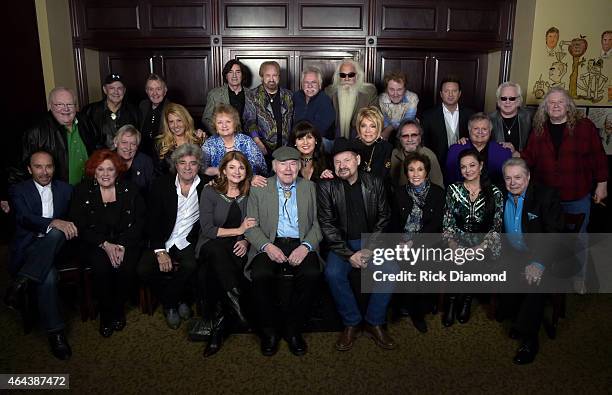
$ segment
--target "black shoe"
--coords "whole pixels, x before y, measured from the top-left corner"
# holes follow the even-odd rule
[[[421,333],[426,333],[428,330],[427,324],[423,317],[411,317],[412,322],[415,328]]]
[[[65,336],[63,331],[59,332],[48,335],[48,338],[51,349],[52,354],[58,359],[63,360],[67,360],[71,357],[72,353],[71,348]]]
[[[206,358],[215,355],[221,348],[223,344],[224,337],[224,333],[223,316],[220,321],[217,321],[219,324],[214,327],[211,331],[209,339],[207,344],[203,352],[203,356]]]
[[[10,308],[18,311],[23,313],[26,306],[26,297],[29,280],[26,277],[18,276],[12,283],[6,292],[4,299],[4,303]]]
[[[293,335],[286,338],[287,344],[288,342],[289,350],[296,356],[302,356],[306,354],[307,350],[307,344],[300,333],[296,335]]]
[[[523,365],[531,363],[535,360],[539,347],[537,342],[524,341],[517,351],[517,352],[513,360],[514,364]]]
[[[249,325],[242,311],[240,304],[240,292],[237,287],[225,293],[226,298],[225,301],[229,310],[235,317],[239,325],[244,328],[248,328]]]
[[[449,296],[446,304],[446,308],[442,317],[442,323],[445,327],[449,327],[453,325],[455,318],[455,300],[456,300],[455,296]]]
[[[279,345],[279,337],[275,334],[267,334],[263,333],[261,339],[261,351],[264,356],[271,356],[275,355],[278,351]]]
[[[458,314],[457,315],[457,321],[463,324],[467,323],[469,321],[471,314],[471,308],[472,296],[466,295],[463,299],[463,303],[461,303],[461,308]]]
[[[111,323],[106,322],[102,320],[100,320],[100,325],[99,332],[102,337],[106,338],[110,337],[113,333],[113,328]]]

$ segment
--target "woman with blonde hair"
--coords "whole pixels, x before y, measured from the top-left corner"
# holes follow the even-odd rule
[[[205,137],[202,131],[194,129],[194,123],[193,119],[186,108],[179,104],[173,103],[169,103],[164,109],[161,124],[161,133],[156,139],[155,145],[158,163],[157,166],[157,172],[161,174],[168,174],[172,166],[171,155],[176,148],[186,143],[201,145]]]
[[[373,106],[361,108],[357,115],[357,135],[356,139],[360,142],[358,150],[361,158],[360,170],[385,179],[389,174],[391,163],[391,155],[394,147],[388,142],[382,138],[381,134],[383,129],[383,116],[379,109]]]

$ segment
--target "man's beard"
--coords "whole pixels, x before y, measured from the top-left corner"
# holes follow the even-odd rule
[[[351,123],[353,115],[353,111],[358,97],[358,88],[356,84],[354,85],[340,85],[337,92],[338,96],[338,107],[340,136],[349,139],[351,130]]]

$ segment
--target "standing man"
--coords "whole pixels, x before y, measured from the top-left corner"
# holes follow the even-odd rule
[[[277,148],[286,145],[291,128],[291,124],[293,116],[293,105],[292,94],[289,90],[279,87],[281,66],[275,61],[267,61],[262,63],[259,69],[259,74],[262,80],[262,84],[250,92],[252,100],[255,106],[256,114],[256,121],[250,127],[250,134],[268,161],[272,158],[272,152]]]
[[[379,105],[384,118],[384,128],[382,132],[382,137],[388,140],[394,136],[394,132],[399,130],[398,127],[402,122],[410,120],[415,120],[416,116],[419,99],[416,94],[406,89],[407,78],[405,74],[401,72],[391,72],[384,76],[385,92],[379,96]]]
[[[361,159],[352,143],[343,138],[337,138],[334,143],[333,155],[336,178],[322,181],[318,185],[318,212],[321,229],[330,249],[325,270],[325,275],[338,310],[345,326],[335,345],[337,351],[351,350],[359,333],[361,324],[367,336],[371,337],[379,347],[386,349],[394,349],[396,344],[383,327],[386,321],[387,306],[391,298],[391,292],[379,292],[371,294],[364,316],[360,310],[356,297],[351,288],[351,283],[358,282],[361,270],[366,268],[372,252],[369,245],[362,245],[362,234],[367,233],[376,235],[382,233],[390,219],[390,212],[382,179],[358,171]]]
[[[506,257],[507,261],[517,262],[519,266],[517,272],[524,279],[515,279],[518,283],[524,280],[535,289],[542,281],[546,282],[551,274],[554,259],[547,259],[552,251],[544,251],[523,235],[529,233],[561,233],[563,229],[562,212],[558,193],[553,189],[530,182],[530,172],[525,161],[519,158],[511,158],[504,163],[503,170],[505,185],[508,192],[504,212],[504,228],[510,247],[507,254],[513,254],[511,258]],[[533,361],[539,349],[538,335],[543,318],[547,294],[541,293],[527,293],[525,294],[500,294],[501,302],[501,319],[506,315],[516,315],[516,320],[510,333],[511,337],[522,341],[513,360],[517,364],[527,364]]]
[[[365,74],[360,64],[351,59],[344,59],[339,65],[334,74],[333,79],[333,84],[325,89],[325,93],[331,97],[336,114],[335,122],[336,128],[336,137],[343,137],[349,139],[356,136],[357,124],[357,114],[361,108],[372,106],[378,107],[378,96],[376,88],[374,85],[364,82]]]
[[[147,78],[145,85],[145,89],[148,99],[142,100],[139,105],[140,117],[141,122],[139,129],[142,135],[141,145],[140,150],[152,158],[158,157],[154,147],[155,139],[160,134],[160,126],[164,108],[170,102],[166,100],[167,88],[165,80],[159,75],[152,73]]]
[[[405,172],[404,161],[407,154],[411,152],[416,152],[429,158],[431,165],[429,176],[431,182],[444,188],[443,177],[440,165],[437,161],[435,154],[429,148],[422,146],[422,137],[423,131],[417,120],[405,120],[399,125],[397,134],[400,145],[400,147],[394,149],[391,156],[391,169],[390,171],[391,179],[395,186],[402,186],[407,184],[408,180]]]
[[[520,151],[525,148],[531,128],[532,116],[531,112],[522,107],[523,98],[521,88],[519,84],[512,82],[504,82],[498,86],[496,93],[497,101],[497,111],[490,113],[489,116],[491,120],[492,128],[491,134],[496,141],[513,152],[516,150]]]
[[[253,297],[261,331],[261,353],[266,356],[272,356],[279,350],[278,323],[284,321],[284,334],[291,352],[298,357],[307,352],[307,345],[301,334],[311,303],[314,291],[320,275],[318,256],[316,251],[322,238],[317,218],[316,188],[314,183],[298,177],[300,166],[300,153],[294,147],[282,147],[274,151],[272,165],[276,175],[268,179],[267,186],[260,188],[252,188],[247,205],[247,217],[255,218],[257,225],[245,231],[245,236],[250,243],[249,262],[253,284]],[[280,293],[282,312],[276,309]],[[291,281],[290,290],[285,289],[284,281]],[[281,287],[285,292],[277,292]]]
[[[448,77],[443,79],[440,85],[440,95],[442,102],[437,106],[428,110],[423,113],[422,121],[424,145],[432,150],[436,155],[440,164],[445,164],[448,150],[450,146],[458,142],[461,137],[468,137],[468,130],[467,123],[474,111],[468,108],[459,106],[459,100],[461,96],[461,81],[452,77]]]
[[[217,104],[228,104],[235,108],[238,112],[243,130],[247,130],[252,129],[255,121],[255,108],[249,96],[244,92],[248,90],[243,86],[246,76],[246,66],[238,60],[232,59],[225,64],[222,72],[225,84],[208,92],[205,108],[202,117],[202,123],[206,128],[208,133],[212,135],[216,132],[212,122],[213,113]]]
[[[39,150],[45,150],[53,156],[55,178],[74,185],[80,182],[84,174],[84,165],[91,153],[101,145],[101,135],[88,117],[83,114],[77,114],[76,98],[72,90],[64,87],[56,87],[49,94],[48,103],[49,111],[36,126],[26,131],[22,136],[21,161],[17,167],[11,169],[9,177],[9,185],[14,184],[27,178],[26,168],[33,153]]]
[[[317,67],[311,66],[303,70],[301,76],[301,90],[294,92],[293,96],[294,108],[294,125],[303,120],[311,122],[322,137],[323,146],[326,152],[330,152],[335,134],[333,127],[335,120],[335,112],[330,98],[323,92],[321,92],[322,82],[322,73]]]
[[[114,149],[114,138],[119,128],[126,124],[137,125],[140,123],[140,115],[138,110],[130,102],[124,101],[126,88],[119,74],[109,74],[105,79],[102,87],[105,97],[103,100],[88,105],[81,111],[88,116],[97,128],[102,137],[105,148]]]
[[[30,156],[28,170],[32,178],[14,185],[9,191],[11,202],[16,218],[16,228],[14,240],[11,246],[9,270],[15,278],[5,297],[5,303],[10,307],[24,311],[25,316],[28,307],[25,299],[28,286],[36,287],[38,306],[41,321],[47,333],[52,353],[56,358],[63,360],[69,359],[72,353],[64,333],[65,323],[60,312],[57,288],[58,274],[54,265],[57,256],[65,242],[79,235],[74,223],[61,219],[67,216],[73,186],[59,180],[54,180],[54,164],[52,155],[45,151],[37,150]]]
[[[183,144],[172,153],[172,160],[174,165],[172,173],[157,179],[152,184],[148,207],[148,222],[149,248],[144,251],[138,266],[139,277],[151,285],[154,292],[163,306],[167,325],[172,329],[178,329],[182,320],[191,318],[191,310],[185,300],[188,282],[196,270],[195,246],[199,231],[199,196],[204,184],[198,176],[202,155],[201,148],[193,144]]]

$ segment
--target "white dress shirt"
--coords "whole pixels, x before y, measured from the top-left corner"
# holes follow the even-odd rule
[[[187,237],[191,231],[193,226],[199,219],[199,205],[197,191],[197,187],[200,182],[200,178],[197,174],[191,186],[187,198],[181,192],[181,187],[177,176],[175,180],[176,192],[178,196],[177,207],[177,213],[175,225],[171,234],[165,245],[167,252],[175,245],[180,250],[184,249],[190,244],[187,240]]]
[[[34,181],[35,186],[40,196],[42,204],[42,218],[53,218],[54,211],[53,206],[53,196],[51,186],[51,182],[45,186],[43,186]],[[37,237],[41,237],[45,234],[40,233]],[[50,228],[47,228],[46,232],[49,232]]]
[[[455,111],[451,112],[447,108],[443,103],[442,105],[443,113],[445,120],[445,127],[447,123],[451,128],[452,135],[447,129],[448,147],[458,142],[458,134],[459,110],[459,105],[457,104]]]

